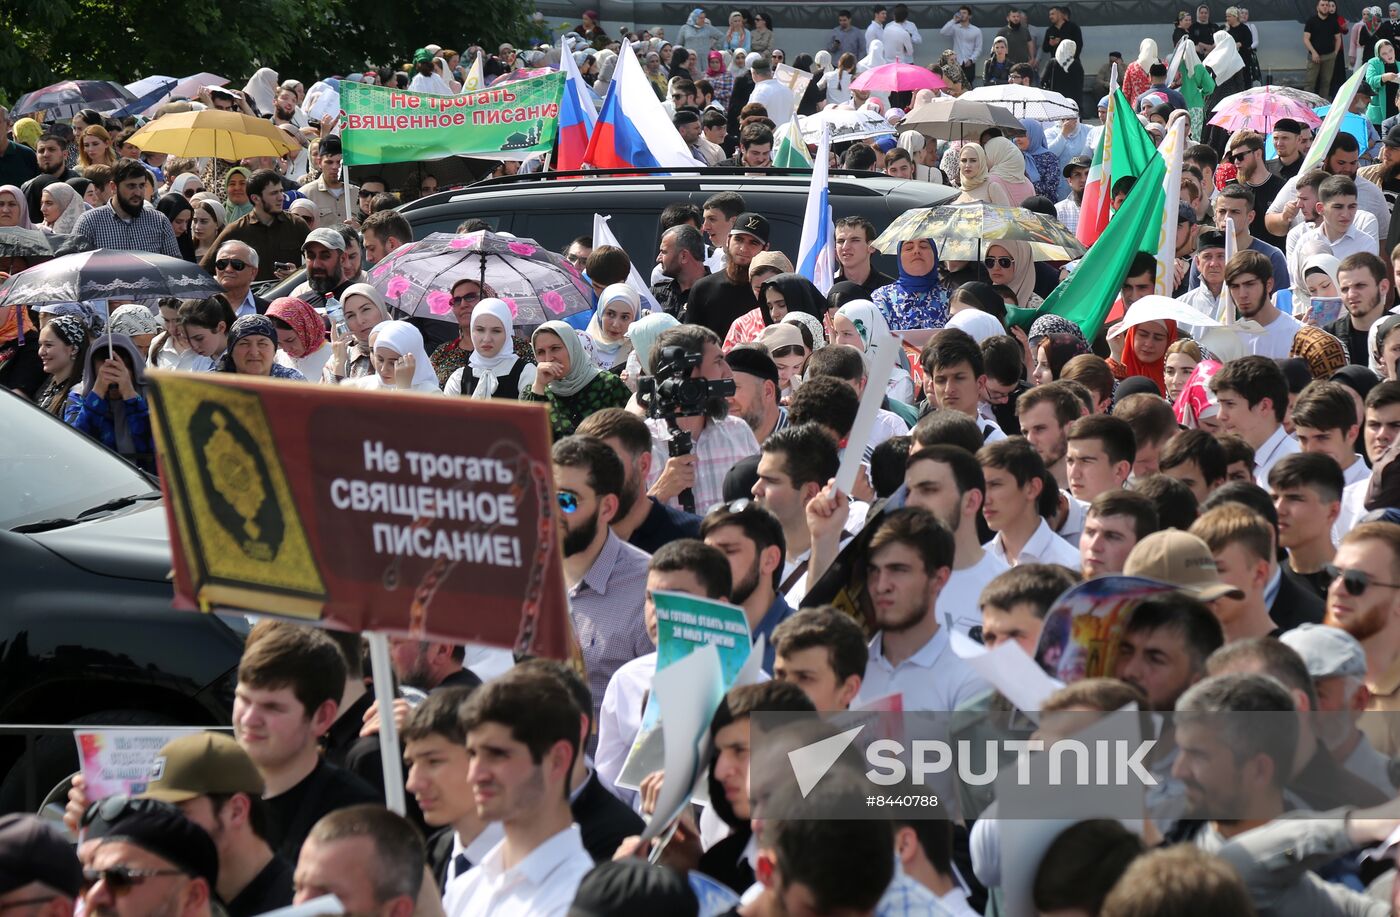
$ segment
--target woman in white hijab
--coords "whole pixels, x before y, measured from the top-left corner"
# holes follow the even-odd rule
[[[1227,30],[1222,29],[1214,33],[1214,47],[1203,62],[1212,73],[1216,81],[1217,87],[1211,98],[1212,102],[1227,95],[1248,88],[1249,82],[1244,60],[1241,56],[1236,42]]]
[[[905,131],[898,136],[897,146],[909,152],[914,162],[914,177],[919,180],[941,185],[946,183],[941,171],[929,161],[930,157],[936,150],[936,145],[928,143],[923,135],[916,131]]]
[[[857,64],[857,75],[869,70],[892,62],[884,57],[884,44],[882,40],[876,39],[870,42],[867,55],[859,60]]]
[[[508,305],[498,298],[489,297],[478,301],[471,314],[470,333],[473,348],[466,365],[455,370],[449,377],[443,390],[448,395],[467,395],[473,398],[518,399],[519,393],[533,385],[536,373],[536,365],[518,357],[513,348],[513,321]]]
[[[616,53],[608,48],[598,52],[596,59],[598,66],[598,76],[593,85],[592,89],[599,99],[603,99],[613,78],[618,61]]]
[[[1151,86],[1149,72],[1152,64],[1161,62],[1156,42],[1151,38],[1141,40],[1138,58],[1128,65],[1123,75],[1122,90],[1135,111],[1137,98]]]
[[[257,111],[265,116],[273,113],[275,100],[279,87],[278,74],[270,68],[264,67],[256,70],[242,91],[251,101]]]
[[[600,295],[597,308],[586,329],[586,333],[593,343],[593,355],[595,362],[600,368],[620,373],[631,351],[632,344],[626,332],[641,312],[641,302],[639,294],[625,283],[614,283],[605,288]]]
[[[840,307],[832,317],[833,343],[853,346],[862,353],[868,369],[873,364],[875,356],[882,342],[889,341],[890,330],[888,323],[878,307],[868,300],[853,300]],[[912,405],[914,398],[914,387],[909,372],[896,363],[886,388],[886,395]]]
[[[380,323],[372,330],[369,341],[375,370],[374,374],[350,380],[348,384],[372,390],[385,389],[409,390],[442,394],[420,331],[408,322],[395,320]]]

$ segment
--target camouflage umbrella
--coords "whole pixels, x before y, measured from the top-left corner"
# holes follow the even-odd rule
[[[903,212],[875,241],[872,246],[884,254],[898,254],[900,242],[916,240],[932,240],[937,243],[940,259],[962,261],[980,260],[986,243],[1002,240],[1020,241],[1029,243],[1036,261],[1068,262],[1081,257],[1086,249],[1065,226],[1051,217],[1021,208],[975,203],[914,209]]]

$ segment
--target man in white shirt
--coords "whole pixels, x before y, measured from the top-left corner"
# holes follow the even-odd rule
[[[929,511],[906,507],[884,518],[870,543],[866,585],[879,631],[870,643],[870,656],[857,704],[901,692],[905,711],[953,711],[988,689],[988,685],[950,648],[948,631],[933,611],[954,559],[953,536]]]
[[[1132,470],[1136,457],[1136,443],[1132,427],[1120,417],[1106,414],[1093,414],[1081,418],[1070,425],[1067,435],[1066,471],[1070,490],[1075,498],[1090,503],[1102,493],[1123,488]]]
[[[1380,249],[1378,239],[1360,230],[1355,220],[1357,213],[1357,184],[1347,176],[1335,175],[1325,180],[1319,187],[1319,197],[1321,204],[1319,223],[1300,237],[1299,244],[1303,245],[1310,241],[1323,241],[1329,246],[1334,256],[1341,260],[1352,254],[1363,252],[1376,255]]]
[[[409,84],[409,91],[442,95],[452,95],[453,91],[441,74],[437,72],[433,52],[426,48],[421,48],[415,51],[412,61],[416,71]]]
[[[1051,382],[1035,386],[1022,394],[1017,400],[1016,409],[1022,433],[1037,452],[1060,488],[1068,488],[1066,461],[1068,443],[1067,432],[1071,424],[1087,413],[1085,406],[1067,383]]]
[[[1251,354],[1272,358],[1285,358],[1290,355],[1293,339],[1301,323],[1291,315],[1281,312],[1272,302],[1271,295],[1274,290],[1273,270],[1268,257],[1256,251],[1238,251],[1226,264],[1225,281],[1240,318],[1256,321],[1266,329],[1260,334],[1243,336],[1244,345]]]
[[[872,20],[866,30],[865,36],[867,48],[876,40],[880,40],[883,44],[885,24],[888,18],[887,8],[882,4],[876,4],[872,10]]]
[[[1226,431],[1240,435],[1255,451],[1255,480],[1261,488],[1268,489],[1268,471],[1284,456],[1301,451],[1297,441],[1287,434],[1283,426],[1288,403],[1289,389],[1286,378],[1274,359],[1262,356],[1247,356],[1228,362],[1210,379],[1210,387],[1219,402],[1219,420]]]
[[[1084,190],[1092,163],[1091,157],[1081,155],[1072,158],[1062,167],[1062,175],[1069,187],[1069,193],[1055,205],[1057,218],[1072,232],[1076,231],[1079,218]],[[1086,130],[1081,125],[1080,130]]]
[[[981,29],[971,23],[972,11],[970,6],[964,5],[959,7],[954,16],[940,29],[940,33],[951,40],[953,50],[969,86],[974,84],[977,63],[982,59],[983,39]]]
[[[561,917],[567,913],[580,880],[593,866],[569,807],[568,787],[575,758],[579,753],[579,712],[567,689],[557,678],[540,671],[515,671],[476,689],[460,712],[470,764],[468,776],[481,818],[501,822],[505,836],[463,880],[453,885],[443,903],[448,917]]]
[[[1359,145],[1355,137],[1344,131],[1339,131],[1329,150],[1328,157],[1318,166],[1331,175],[1344,175],[1356,181],[1358,202],[1360,209],[1374,216],[1377,222],[1377,238],[1388,238],[1391,215],[1391,208],[1383,193],[1375,183],[1357,176]],[[1268,208],[1264,224],[1269,232],[1277,236],[1286,236],[1289,227],[1300,220],[1297,184],[1299,176],[1295,176],[1287,181]]]
[[[1363,426],[1363,440],[1365,449],[1373,464],[1379,460],[1400,435],[1400,382],[1388,381],[1377,384],[1365,398],[1365,418]],[[1366,477],[1346,487],[1343,493],[1341,513],[1333,531],[1334,541],[1340,543],[1342,537],[1355,526],[1366,513],[1364,502],[1370,482],[1369,472]]]
[[[1352,450],[1361,426],[1356,415],[1356,401],[1348,389],[1337,382],[1319,380],[1311,383],[1298,395],[1291,415],[1296,438],[1303,453],[1313,452],[1329,455],[1343,471],[1344,486],[1370,479],[1370,470],[1361,456]]]
[[[835,475],[839,465],[839,454],[835,440],[814,423],[778,430],[764,442],[757,469],[758,479],[752,490],[754,499],[778,519],[783,528],[786,555],[778,590],[787,596],[790,605],[797,608],[805,594],[806,577],[812,542],[805,507]]]
[[[749,101],[763,104],[767,110],[769,118],[779,126],[787,125],[792,118],[796,103],[791,89],[773,77],[772,66],[766,59],[760,58],[750,69],[755,84]]]
[[[1199,233],[1196,251],[1192,260],[1200,283],[1179,298],[1205,315],[1214,317],[1219,309],[1220,299],[1224,287],[1225,267],[1225,235],[1221,230],[1207,229]]]
[[[981,467],[974,456],[958,446],[935,445],[912,452],[907,462],[905,483],[908,491],[905,505],[928,510],[954,534],[954,556],[949,577],[936,602],[935,612],[941,622],[951,621],[957,630],[968,632],[982,624],[977,608],[978,597],[985,586],[1009,566],[982,547],[978,537],[977,518],[985,497],[985,481]]]
[[[1056,535],[1046,520],[1058,507],[1058,494],[1042,460],[1024,437],[1013,437],[983,446],[977,455],[985,477],[984,519],[996,535],[987,547],[992,554],[1010,566],[1028,562],[1059,563],[1073,570],[1080,568],[1078,550]]]

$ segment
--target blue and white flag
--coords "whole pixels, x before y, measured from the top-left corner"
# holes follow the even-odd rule
[[[797,272],[806,277],[825,295],[833,286],[836,266],[834,232],[834,222],[830,205],[828,180],[829,168],[830,129],[826,128],[822,133],[814,159],[811,184],[807,201],[797,263]]]

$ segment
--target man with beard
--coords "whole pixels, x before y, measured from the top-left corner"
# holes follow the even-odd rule
[[[702,415],[677,418],[677,428],[691,437],[693,449],[689,455],[669,456],[669,443],[673,436],[667,421],[657,416],[645,421],[651,433],[653,458],[647,478],[651,494],[669,505],[690,511],[695,508],[707,509],[723,500],[723,479],[735,463],[759,452],[759,445],[753,432],[743,420],[729,416],[729,406],[725,398],[717,396],[709,399]],[[687,373],[690,379],[709,383],[732,381],[733,374],[722,351],[720,339],[708,329],[693,323],[669,328],[659,336],[652,352],[652,364],[657,378],[665,378],[670,370],[660,356],[667,348],[679,348],[689,355],[700,355],[698,365],[693,364]],[[681,504],[679,497],[689,489],[694,502],[688,507]]]
[[[1207,853],[1215,853],[1232,838],[1284,814],[1284,789],[1291,772],[1299,734],[1296,710],[1288,691],[1275,679],[1263,674],[1223,674],[1204,679],[1182,695],[1176,705],[1175,742],[1180,751],[1170,773],[1185,786],[1188,822],[1178,826],[1177,840],[1189,839]]]
[[[592,716],[595,722],[608,681],[621,665],[653,650],[653,642],[648,633],[643,612],[649,555],[621,540],[609,527],[617,516],[625,480],[624,466],[612,449],[598,438],[574,435],[558,440],[552,448],[553,476],[560,515],[563,562],[572,623],[580,645],[593,699]]]
[[[306,264],[307,282],[310,292],[319,296],[322,302],[329,298],[341,299],[344,290],[353,282],[344,278],[344,267],[346,256],[347,243],[344,236],[334,228],[323,226],[309,232],[302,245],[302,253]]]
[[[590,415],[576,429],[576,435],[599,438],[613,450],[625,469],[624,487],[619,497],[619,508],[611,524],[612,531],[621,539],[652,555],[664,545],[678,539],[699,537],[700,517],[665,504],[645,491],[653,457],[651,432],[642,419],[622,408],[605,408]]]
[[[173,804],[151,801],[137,801],[117,797],[92,812],[93,818],[83,834],[89,849],[82,863],[98,881],[82,883],[82,912],[95,917],[211,917],[219,866],[218,850],[206,831],[185,817]]]
[[[1337,271],[1338,284],[1345,312],[1325,328],[1347,347],[1349,364],[1366,366],[1369,361],[1368,335],[1372,326],[1384,316],[1386,307],[1390,300],[1390,275],[1383,260],[1367,251],[1349,255],[1341,261]]]
[[[482,683],[481,679],[462,665],[465,657],[464,649],[461,645],[395,638],[390,641],[392,667],[399,683],[426,693],[449,687],[476,687]]]
[[[982,624],[978,610],[978,599],[986,585],[1009,566],[981,546],[977,522],[985,496],[985,479],[980,465],[972,454],[956,445],[934,445],[912,452],[907,460],[905,483],[909,491],[904,505],[927,510],[953,534],[954,554],[949,576],[935,603],[935,614],[940,621],[951,619],[959,630],[970,631]]]
[[[756,503],[738,501],[714,509],[703,519],[700,538],[723,553],[731,567],[732,586],[728,601],[743,608],[754,641],[764,638],[763,670],[772,673],[775,657],[772,634],[775,628],[795,612],[779,590],[786,549],[782,525],[774,515]]]
[[[1386,133],[1382,141],[1380,161],[1375,164],[1358,170],[1358,175],[1378,186],[1392,209],[1396,200],[1400,195],[1400,123],[1391,127]],[[40,161],[41,170],[43,167],[43,158],[41,154]]]
[[[1400,526],[1385,521],[1359,524],[1343,537],[1333,561],[1333,569],[1338,573],[1328,590],[1324,623],[1342,629],[1359,641],[1365,651],[1367,666],[1366,684],[1371,696],[1366,711],[1392,713],[1400,710],[1400,636]],[[1376,749],[1386,756],[1393,757],[1400,753],[1400,723],[1393,715],[1363,717],[1360,726]]]
[[[1143,600],[1128,615],[1115,660],[1114,677],[1136,687],[1147,696],[1149,711],[1170,712],[1187,689],[1206,676],[1206,659],[1225,642],[1219,622],[1204,603],[1183,590]],[[1160,579],[1168,574],[1172,559],[1161,546],[1171,540],[1194,542],[1195,567],[1175,563],[1177,570],[1193,574],[1187,589],[1225,589],[1215,572],[1208,546],[1195,537],[1179,532],[1160,532],[1140,542],[1124,567],[1128,574]],[[1135,560],[1153,553],[1164,562],[1153,567]]]
[[[80,216],[73,233],[84,237],[92,243],[92,247],[130,251],[145,251],[177,258],[181,257],[170,222],[163,214],[144,203],[149,173],[137,160],[123,158],[117,164],[113,172],[116,191],[109,204],[89,211]]]
[[[298,129],[309,125],[305,115],[300,111],[297,97],[294,91],[288,88],[282,88],[276,93],[271,121],[275,125],[289,124]]]
[[[210,270],[223,243],[232,240],[244,242],[258,253],[256,281],[275,280],[275,264],[295,262],[309,231],[301,218],[285,212],[283,189],[279,176],[272,169],[260,169],[247,181],[247,192],[254,210],[232,222],[222,230],[201,263],[204,270]]]
[[[949,631],[942,627],[934,609],[947,580],[955,555],[953,534],[925,509],[903,508],[886,517],[875,532],[869,546],[866,586],[879,630],[870,644],[870,653],[857,705],[895,693],[903,693],[905,711],[953,711],[990,688],[951,648]]]
[[[780,381],[778,367],[765,349],[758,345],[739,345],[730,350],[726,358],[732,372],[735,384],[735,394],[728,399],[731,415],[745,421],[760,444],[771,434],[787,426],[787,409],[779,403]]]
[[[79,173],[69,168],[67,161],[68,144],[62,135],[51,130],[40,136],[36,149],[37,160],[41,175],[48,175],[61,181],[65,181],[80,177]],[[35,179],[30,179],[22,189],[26,191]]]
[[[1005,39],[1008,45],[1008,60],[1015,64],[1027,63],[1035,60],[1037,56],[1034,37],[1026,22],[1026,13],[1017,7],[1008,12],[1005,26],[997,31],[995,38]]]
[[[342,157],[342,146],[339,137],[327,136],[320,143],[320,174],[318,178],[300,187],[299,191],[317,206],[317,226],[328,226],[343,219],[347,212],[344,195],[349,194],[352,201],[358,197],[358,187],[344,184],[341,177]]]
[[[1252,354],[1272,359],[1286,358],[1290,354],[1294,337],[1301,323],[1291,315],[1281,311],[1273,304],[1271,296],[1275,288],[1275,272],[1270,257],[1258,251],[1239,250],[1226,264],[1225,282],[1240,318],[1256,321],[1264,327],[1264,333],[1247,336],[1245,346]]]
[[[769,221],[759,213],[740,213],[728,235],[726,245],[726,263],[723,271],[700,278],[691,288],[687,309],[688,321],[710,328],[722,341],[734,320],[759,305],[748,279],[749,265],[755,255],[769,248]]]

